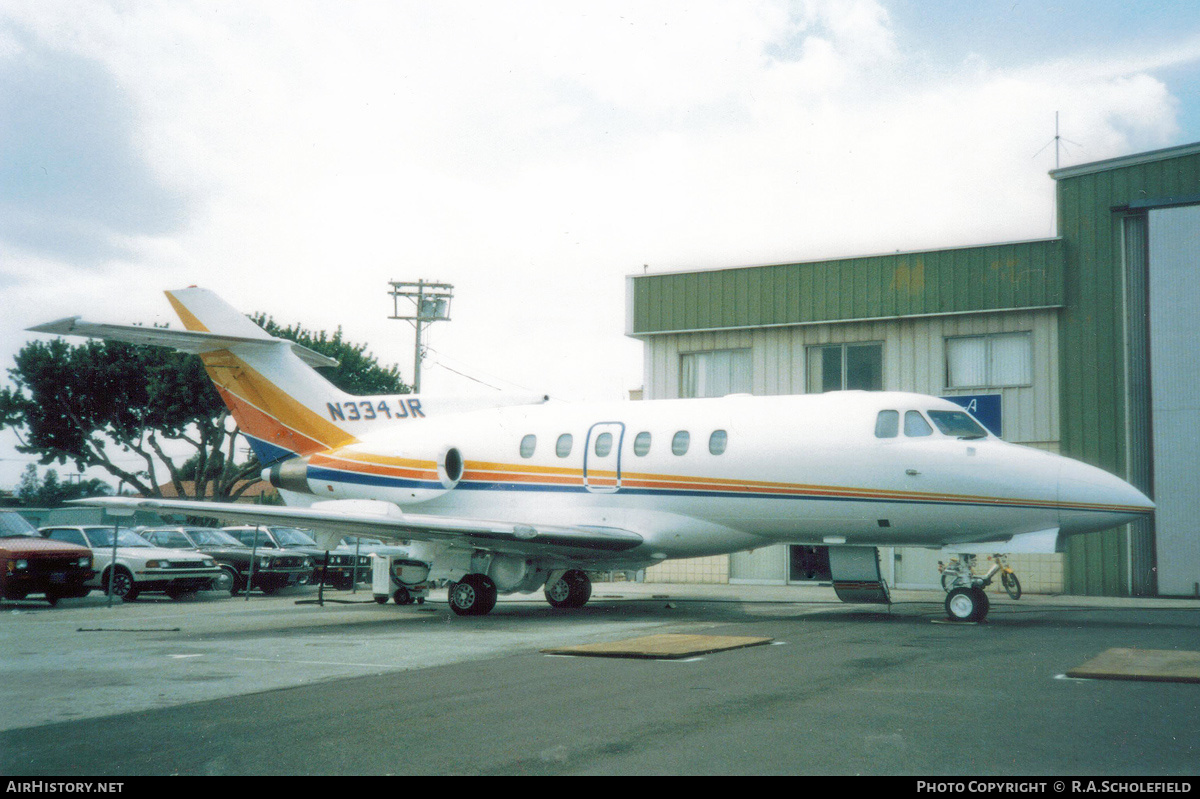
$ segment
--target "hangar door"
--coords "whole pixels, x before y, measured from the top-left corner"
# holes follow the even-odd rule
[[[1158,588],[1159,595],[1200,595],[1200,535],[1196,534],[1200,511],[1200,492],[1196,491],[1196,477],[1200,472],[1200,399],[1196,381],[1196,364],[1200,362],[1200,338],[1197,333],[1200,310],[1200,205],[1150,211],[1148,241],[1149,260],[1148,279],[1151,432],[1154,497],[1157,506],[1155,521]]]

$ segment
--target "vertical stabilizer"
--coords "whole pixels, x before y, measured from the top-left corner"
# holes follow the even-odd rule
[[[298,455],[304,455],[353,443],[356,438],[329,418],[327,410],[330,404],[339,405],[349,397],[321,376],[295,353],[291,343],[272,337],[209,290],[194,287],[165,293],[187,330],[262,341],[240,343],[200,353],[207,372],[261,462],[265,465]]]

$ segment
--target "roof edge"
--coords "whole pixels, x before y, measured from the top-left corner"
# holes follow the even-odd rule
[[[1058,180],[1105,171],[1191,155],[1200,154],[1200,142],[1181,145],[1093,162],[1051,170],[1049,174],[1053,179]]]

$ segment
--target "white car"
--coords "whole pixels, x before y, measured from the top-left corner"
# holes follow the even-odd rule
[[[113,527],[97,525],[58,525],[42,527],[39,531],[45,538],[88,546],[92,551],[95,576],[86,584],[104,591],[108,589],[110,571],[113,595],[132,602],[143,592],[163,592],[174,599],[202,590],[210,590],[222,576],[222,572],[212,557],[198,553],[156,547],[137,534],[125,528],[118,529],[115,568],[113,568]]]

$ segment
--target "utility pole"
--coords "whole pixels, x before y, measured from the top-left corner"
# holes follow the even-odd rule
[[[453,287],[451,284],[428,282],[422,279],[415,282],[406,282],[392,281],[390,294],[393,299],[393,314],[389,318],[409,321],[414,325],[415,331],[413,385],[413,393],[420,393],[420,383],[422,352],[422,328],[435,321],[449,321]],[[402,297],[412,301],[414,305],[411,313],[402,316],[399,301]]]

